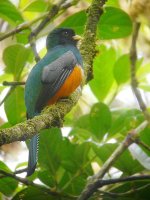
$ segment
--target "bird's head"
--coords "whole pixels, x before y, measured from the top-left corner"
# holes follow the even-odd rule
[[[54,29],[48,36],[46,40],[46,45],[47,49],[50,49],[58,45],[63,45],[70,44],[76,46],[77,42],[77,41],[81,38],[76,35],[75,34],[74,30],[67,28],[56,28],[58,29]]]

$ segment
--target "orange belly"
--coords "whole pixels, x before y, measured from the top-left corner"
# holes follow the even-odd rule
[[[78,66],[77,65],[69,76],[65,81],[63,84],[54,96],[48,101],[47,105],[51,105],[57,102],[60,98],[67,97],[76,90],[79,85],[81,85],[82,80],[83,76],[81,67]]]

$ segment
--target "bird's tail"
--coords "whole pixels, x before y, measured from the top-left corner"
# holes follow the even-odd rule
[[[30,141],[29,148],[29,152],[28,163],[27,176],[29,176],[33,174],[35,170],[38,158],[38,154],[39,140],[39,135],[35,135]]]

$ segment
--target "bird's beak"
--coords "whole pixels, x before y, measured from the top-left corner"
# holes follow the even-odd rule
[[[75,35],[74,37],[73,35],[73,39],[77,41],[81,40],[83,38],[79,35]]]

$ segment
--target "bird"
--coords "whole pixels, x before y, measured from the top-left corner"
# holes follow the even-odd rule
[[[81,36],[76,35],[74,30],[70,28],[65,28],[57,28],[49,33],[46,39],[46,46],[47,52],[45,56],[34,66],[28,76],[25,86],[25,102],[27,114],[27,119],[30,119],[40,114],[43,109],[47,106],[53,105],[57,102],[62,98],[65,98],[69,96],[78,88],[82,85],[84,77],[84,73],[83,62],[80,52],[77,47],[78,40],[80,40]],[[29,151],[27,173],[27,177],[33,174],[36,168],[37,163],[38,159],[39,133],[33,136],[30,140],[29,147]]]

